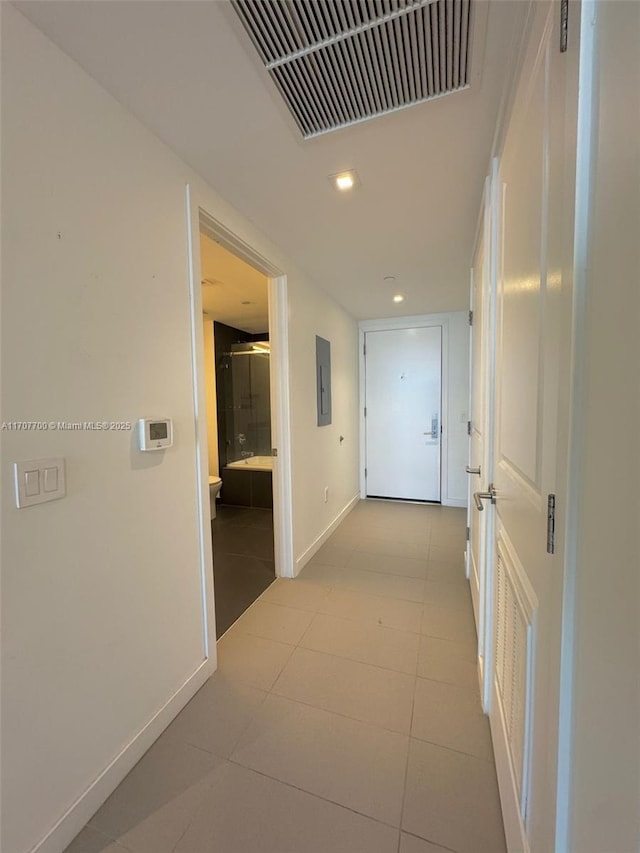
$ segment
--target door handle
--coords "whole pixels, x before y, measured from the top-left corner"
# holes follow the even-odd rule
[[[481,467],[479,466],[474,468],[472,467],[466,466],[465,471],[466,469],[466,473],[481,476]]]
[[[484,509],[483,500],[489,500],[492,504],[496,504],[496,491],[492,483],[490,484],[487,492],[474,492],[473,497],[478,511],[483,511]]]

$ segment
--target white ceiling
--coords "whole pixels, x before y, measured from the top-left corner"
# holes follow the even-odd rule
[[[201,271],[202,275],[202,301],[203,311],[208,318],[254,334],[268,331],[268,282],[267,277],[231,253],[206,235],[200,234]]]
[[[468,275],[484,177],[487,171],[503,88],[508,83],[512,38],[522,25],[527,4],[518,0],[476,0],[478,21],[486,17],[486,41],[473,44],[474,74],[482,73],[470,89],[304,142],[262,68],[250,43],[226,0],[118,0],[31,0],[14,4],[206,179],[228,201],[257,226],[357,319],[464,309],[468,300]],[[348,169],[356,169],[362,185],[348,197],[336,194],[326,176]],[[390,298],[396,290],[406,293],[406,301],[396,308]],[[392,286],[382,280],[388,274],[397,276]]]

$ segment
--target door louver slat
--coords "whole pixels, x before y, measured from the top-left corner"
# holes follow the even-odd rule
[[[530,597],[522,583],[523,571],[518,569],[500,533],[498,540],[495,568],[495,674],[498,700],[501,707],[505,735],[519,797],[521,816],[525,819],[528,794],[528,780],[527,767],[530,738],[529,728],[531,699],[531,663],[535,654],[536,637],[534,622],[537,601]]]
[[[472,0],[324,0],[230,0],[267,70],[285,101],[304,137],[309,138],[435,98],[468,86],[470,21]]]

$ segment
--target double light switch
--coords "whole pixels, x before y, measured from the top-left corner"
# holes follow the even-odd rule
[[[64,458],[47,458],[14,463],[14,470],[16,497],[16,506],[21,508],[61,498],[66,495]]]

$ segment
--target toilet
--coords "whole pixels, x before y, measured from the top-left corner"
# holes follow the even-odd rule
[[[222,484],[221,478],[216,476],[209,476],[210,507],[210,516],[212,520],[216,518],[216,499],[220,492]]]

